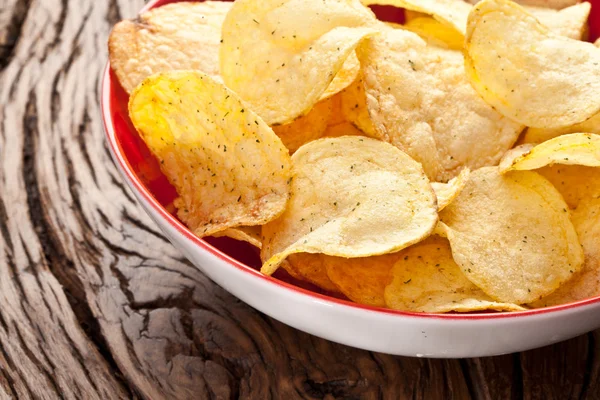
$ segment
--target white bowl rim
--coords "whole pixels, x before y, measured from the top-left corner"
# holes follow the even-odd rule
[[[113,120],[111,115],[110,96],[111,90],[110,63],[107,62],[103,75],[100,88],[101,112],[106,139],[116,162],[134,190],[138,192],[157,214],[164,218],[169,225],[196,245],[230,265],[248,274],[248,278],[266,280],[298,295],[304,296],[324,302],[333,307],[348,307],[353,309],[376,313],[426,319],[473,320],[490,320],[510,318],[523,318],[535,315],[558,313],[565,310],[580,308],[593,304],[600,303],[600,295],[579,301],[554,306],[515,312],[481,313],[466,314],[418,313],[370,306],[328,296],[308,290],[263,274],[258,271],[226,254],[195,235],[181,222],[166,210],[155,198],[144,185],[133,170],[129,162],[123,155],[122,148],[116,137]],[[157,3],[164,0],[152,0],[145,5],[140,12],[148,11]]]

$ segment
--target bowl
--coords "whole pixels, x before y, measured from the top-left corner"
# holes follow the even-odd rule
[[[256,250],[248,244],[225,238],[198,238],[168,210],[176,192],[161,173],[158,165],[132,125],[127,112],[128,97],[107,64],[101,86],[101,108],[107,143],[115,163],[140,204],[173,244],[200,270],[217,284],[250,306],[290,326],[325,339],[366,350],[406,356],[446,358],[478,357],[516,352],[547,345],[568,339],[600,327],[600,296],[564,305],[513,313],[433,314],[404,312],[361,305],[343,299],[331,297],[315,288],[296,282],[282,273],[273,277],[263,275],[258,271],[259,263]],[[400,20],[403,14],[395,9],[381,7],[375,11],[386,20]],[[590,35],[598,35],[600,26],[599,10],[594,9],[594,22],[590,27]],[[148,3],[143,11],[166,4],[173,1],[157,0]]]

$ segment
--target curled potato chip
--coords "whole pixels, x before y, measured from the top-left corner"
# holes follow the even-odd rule
[[[457,176],[446,183],[433,182],[432,185],[437,198],[438,212],[442,210],[452,202],[460,193],[468,181],[470,175],[470,171],[468,168],[464,168]]]
[[[497,301],[519,304],[531,302],[549,294],[570,278],[572,273],[579,270],[583,262],[583,254],[566,205],[560,194],[546,179],[533,171],[514,171],[505,175],[500,174],[497,167],[486,167],[472,172],[466,185],[457,198],[440,213],[440,227],[444,229],[451,246],[454,259],[468,279]]]
[[[345,61],[341,69],[337,73],[334,78],[320,98],[322,100],[330,97],[340,92],[352,84],[357,78],[360,72],[360,64],[354,50]]]
[[[582,39],[587,29],[587,22],[591,7],[589,2],[584,2],[559,10],[541,7],[525,7],[525,9],[535,17],[554,34],[563,36],[578,40]]]
[[[400,148],[422,164],[429,178],[434,181],[446,181],[454,177],[465,167],[473,169],[497,163],[505,152],[515,143],[523,127],[500,114],[482,100],[468,82],[464,74],[463,57],[460,52],[429,46],[414,33],[402,30],[390,30],[368,39],[357,51],[363,70],[367,107],[375,129],[375,136]]]
[[[600,113],[599,113],[584,122],[560,128],[547,129],[539,128],[528,128],[520,141],[523,143],[541,143],[561,135],[572,133],[583,132],[598,134],[600,134]]]
[[[211,236],[218,237],[228,237],[237,240],[246,242],[260,249],[262,247],[261,234],[261,226],[238,226],[240,227],[229,228],[223,231],[217,232]]]
[[[295,152],[298,148],[304,144],[322,137],[327,128],[339,101],[339,97],[335,96],[320,101],[306,114],[287,124],[273,126],[272,129],[280,138],[291,153]]]
[[[124,20],[115,25],[110,35],[108,44],[110,64],[124,89],[129,93],[148,76],[160,72],[185,69],[200,70],[214,77],[219,76],[219,49],[222,23],[233,2],[206,1],[204,2],[183,2],[162,6],[141,14],[137,20]]]
[[[448,240],[436,236],[432,236],[424,241],[408,248],[401,252],[391,271],[393,279],[384,291],[385,301],[388,307],[405,311],[438,313],[451,312],[465,312],[491,310],[502,311],[522,311],[526,308],[510,303],[497,303],[465,277],[460,268],[453,260]]]
[[[221,74],[225,83],[237,93],[270,125],[287,123],[304,114],[322,97],[340,70],[362,39],[377,31],[365,26],[380,26],[372,12],[355,0],[239,0],[234,3],[223,24],[220,57]],[[349,85],[354,77],[350,74],[351,78],[339,78]]]
[[[340,93],[341,111],[344,118],[366,134],[371,137],[375,136],[375,129],[369,115],[366,102],[366,93],[365,95],[363,76],[360,74],[356,81],[342,92]]]
[[[179,197],[174,203],[178,210],[178,216],[198,237],[206,236],[237,226],[261,225],[277,217],[284,211],[289,195],[291,161],[287,150],[272,130],[231,91],[205,74],[197,71],[176,71],[151,76],[135,89],[129,99],[129,111],[132,122],[152,152],[160,161],[162,171],[177,190]]]
[[[532,147],[526,144],[507,153],[500,163],[499,169],[502,174],[513,170],[532,170],[537,169],[554,164],[577,165],[596,167],[600,166],[600,135],[585,133],[574,133],[557,137]]]
[[[475,6],[469,17],[466,41],[465,69],[472,85],[485,100],[505,116],[531,127],[552,128],[567,126],[584,121],[600,111],[600,50],[591,44],[555,35],[521,7],[507,0],[484,0]],[[557,95],[561,97],[561,101],[554,101]]]
[[[542,299],[531,304],[532,307],[543,307],[557,305],[576,301],[600,295],[600,198],[589,198],[580,203],[577,208],[572,214],[572,221],[578,234],[585,256],[585,261],[583,267],[580,272],[573,274],[573,277],[553,293]]]
[[[349,258],[383,254],[396,251],[415,243],[430,234],[437,221],[437,206],[433,190],[420,165],[403,152],[386,143],[361,136],[345,136],[337,138],[318,139],[303,146],[292,156],[293,170],[291,197],[286,210],[282,216],[263,227],[263,246],[261,257],[265,261],[261,270],[264,274],[272,274],[286,257],[295,253],[318,253]]]
[[[408,10],[415,11],[425,14],[430,15],[435,19],[444,24],[453,28],[459,33],[464,36],[467,24],[467,18],[472,6],[461,0],[363,0],[363,4],[368,5],[386,5],[404,8]]]
[[[424,39],[430,44],[455,50],[462,50],[464,41],[464,35],[461,34],[454,29],[432,18],[426,17],[413,18],[405,24],[404,28],[417,34]]]
[[[340,292],[353,301],[362,304],[380,307],[385,307],[384,291],[386,286],[391,282],[391,276],[390,272],[394,262],[398,260],[399,253],[393,253],[380,256],[348,259],[344,258],[319,255],[323,260],[329,279],[336,285]]]

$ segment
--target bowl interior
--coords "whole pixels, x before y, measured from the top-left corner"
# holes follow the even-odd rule
[[[106,125],[112,125],[117,145],[115,151],[119,151],[126,162],[126,166],[137,178],[146,190],[148,195],[152,197],[168,212],[176,218],[175,209],[172,204],[176,196],[176,191],[161,171],[158,163],[138,134],[132,124],[128,114],[128,95],[120,85],[114,73],[110,71],[107,77],[108,81],[103,94],[108,101],[104,103],[108,105],[103,110]],[[215,248],[253,269],[258,270],[261,266],[258,249],[246,243],[227,238],[209,238],[202,239]],[[317,293],[346,300],[343,296],[327,292],[316,286],[294,279],[281,268],[275,273],[274,278]],[[377,6],[372,8],[379,18],[385,21],[401,23],[405,20],[403,10],[387,6]],[[594,40],[600,36],[600,0],[592,0],[592,12],[590,19],[589,39]],[[157,7],[178,1],[176,0],[156,0],[147,4],[144,10]]]

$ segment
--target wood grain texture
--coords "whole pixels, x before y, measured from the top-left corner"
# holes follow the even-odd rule
[[[142,0],[0,0],[0,398],[89,399],[145,398],[150,399],[339,399],[592,399],[600,397],[599,332],[543,349],[507,356],[465,360],[431,360],[395,357],[358,350],[313,337],[277,322],[248,307],[211,282],[170,245],[137,204],[119,176],[104,143],[98,100],[99,77],[106,60],[106,40],[111,26],[121,18],[132,17],[143,4]]]

